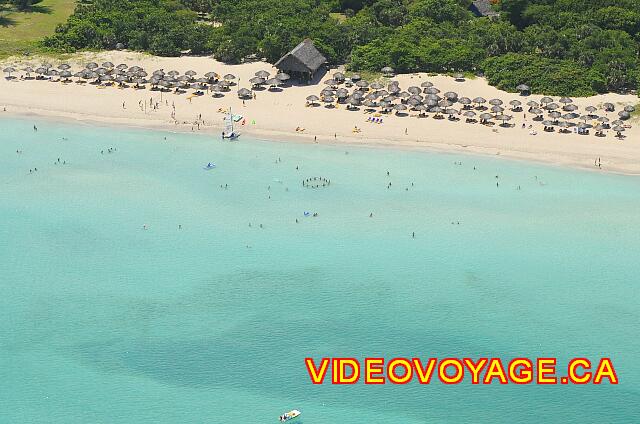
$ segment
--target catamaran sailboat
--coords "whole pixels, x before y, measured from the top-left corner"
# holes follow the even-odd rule
[[[238,138],[240,134],[235,132],[233,122],[234,124],[233,115],[231,111],[231,108],[229,108],[229,113],[224,119],[224,129],[222,133],[222,139],[234,140]]]
[[[280,423],[281,422],[287,422],[291,421],[295,419],[301,415],[301,411],[295,409],[281,415],[279,418]]]

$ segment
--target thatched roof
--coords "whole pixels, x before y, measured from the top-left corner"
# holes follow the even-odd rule
[[[499,13],[493,10],[490,0],[475,0],[470,7],[470,9],[476,16],[481,17],[498,17]]]
[[[315,48],[313,41],[309,39],[305,39],[292,50],[275,63],[275,67],[283,71],[293,71],[314,73],[318,69],[328,60]]]

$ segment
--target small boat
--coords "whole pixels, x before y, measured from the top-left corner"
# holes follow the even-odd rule
[[[224,140],[225,138],[230,140],[234,140],[238,138],[240,134],[234,130],[234,116],[231,112],[231,108],[229,108],[228,116],[224,118],[225,124],[224,129],[222,133],[222,139]]]
[[[216,166],[216,165],[210,162],[205,166],[202,168],[205,170],[210,170],[215,168]]]
[[[297,418],[301,415],[301,411],[295,409],[281,415],[279,418],[280,423],[281,422],[288,422],[293,420]]]

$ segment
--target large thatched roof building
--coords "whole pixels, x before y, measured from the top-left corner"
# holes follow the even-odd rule
[[[313,79],[316,72],[324,66],[327,61],[325,57],[318,51],[310,39],[305,39],[293,49],[276,62],[274,66],[280,71],[286,73],[295,78],[307,81]]]

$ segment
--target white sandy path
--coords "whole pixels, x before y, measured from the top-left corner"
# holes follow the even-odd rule
[[[324,85],[294,86],[279,92],[259,91],[255,100],[246,100],[245,105],[237,98],[236,89],[248,86],[248,80],[260,69],[276,73],[270,64],[259,62],[237,65],[226,65],[207,57],[160,58],[131,52],[104,52],[99,54],[79,54],[70,62],[75,72],[88,61],[121,63],[142,66],[150,73],[156,69],[184,71],[191,69],[200,75],[213,70],[221,75],[232,73],[240,79],[240,84],[222,98],[215,99],[208,95],[188,100],[188,94],[163,93],[159,110],[143,112],[138,106],[138,101],[160,100],[160,93],[147,90],[119,89],[112,87],[100,89],[92,85],[67,84],[30,80],[0,80],[0,108],[6,107],[8,114],[26,114],[113,124],[191,131],[192,124],[200,114],[207,125],[201,127],[201,131],[210,131],[217,141],[222,127],[222,115],[216,111],[220,108],[232,107],[234,112],[246,116],[247,122],[240,132],[271,139],[313,141],[316,136],[319,143],[345,143],[402,148],[415,148],[496,155],[519,159],[594,169],[594,159],[601,158],[603,170],[631,174],[640,174],[640,132],[636,124],[626,132],[626,139],[619,141],[611,133],[605,138],[572,134],[543,133],[541,124],[527,119],[526,125],[532,124],[538,134],[534,136],[520,126],[525,121],[523,113],[504,112],[513,116],[514,128],[499,128],[497,132],[483,125],[426,118],[384,116],[384,123],[380,125],[365,123],[367,115],[360,111],[347,111],[343,104],[337,109],[304,106],[306,97],[320,92]],[[502,99],[507,107],[509,101],[516,98],[525,103],[530,99],[498,90],[479,78],[460,83],[447,76],[401,75],[396,77],[403,89],[427,80],[433,82],[442,92],[455,91],[461,96]],[[616,113],[606,115],[612,120],[617,119],[617,112],[624,105],[638,103],[638,97],[609,94],[573,100],[582,110],[587,106],[611,102],[617,105]],[[2,67],[12,64],[22,69],[27,64],[38,66],[42,61],[32,59],[3,61]],[[171,121],[172,104],[176,104],[176,120],[189,123],[176,126]],[[305,128],[304,134],[296,133],[296,126]],[[355,135],[352,130],[356,125],[362,130]],[[541,96],[530,96],[536,101]],[[121,108],[124,101],[127,109]]]

